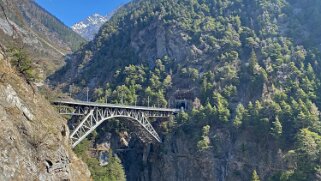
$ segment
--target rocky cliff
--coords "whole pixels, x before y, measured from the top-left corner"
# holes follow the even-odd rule
[[[217,128],[211,130],[209,137],[213,146],[205,150],[198,150],[196,146],[197,133],[195,133],[195,128],[184,128],[187,130],[178,130],[174,133],[167,135],[163,143],[158,145],[145,145],[136,141],[130,143],[129,150],[125,153],[119,153],[120,156],[127,171],[126,174],[128,180],[151,181],[194,181],[198,180],[202,181],[213,180],[223,181],[238,180],[249,180],[254,167],[260,175],[261,180],[268,180],[273,174],[287,169],[291,165],[283,159],[286,155],[284,150],[280,149],[275,141],[271,140],[262,145],[258,140],[250,139],[251,132],[244,132],[239,134],[231,133],[227,129]]]
[[[1,131],[0,136],[0,180],[41,180],[45,181],[64,180],[90,180],[90,174],[85,164],[75,156],[70,147],[68,141],[69,134],[65,119],[61,117],[47,101],[38,92],[35,87],[28,84],[20,77],[10,65],[7,58],[1,53],[0,58],[0,127]]]

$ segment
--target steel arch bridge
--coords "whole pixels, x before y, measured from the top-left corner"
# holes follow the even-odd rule
[[[75,101],[54,101],[53,104],[56,105],[60,114],[65,115],[77,116],[80,121],[76,126],[74,130],[71,130],[70,138],[72,143],[72,147],[74,147],[78,144],[84,139],[92,132],[101,124],[105,121],[114,118],[126,118],[134,120],[148,132],[153,138],[159,142],[162,142],[158,134],[153,127],[149,121],[149,118],[168,118],[173,115],[179,112],[179,109],[156,108],[154,107],[132,106],[111,104],[103,104],[91,102]]]

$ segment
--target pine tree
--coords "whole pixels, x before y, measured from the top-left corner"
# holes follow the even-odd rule
[[[276,137],[277,137],[281,135],[282,133],[282,126],[281,122],[280,122],[278,117],[276,117],[274,122],[272,124],[272,129],[271,127],[272,135]]]
[[[258,64],[258,62],[256,54],[254,50],[252,50],[251,55],[249,61],[249,72],[253,75],[255,74],[256,68]]]
[[[251,181],[260,181],[260,179],[255,169],[252,174]]]
[[[244,106],[240,103],[240,105],[239,103],[236,109],[236,115],[233,121],[233,125],[236,127],[240,127],[242,125],[243,115],[245,111],[245,110]]]
[[[213,97],[217,111],[218,119],[223,122],[228,122],[229,119],[231,114],[230,115],[230,111],[228,107],[228,101],[218,92],[214,92]]]

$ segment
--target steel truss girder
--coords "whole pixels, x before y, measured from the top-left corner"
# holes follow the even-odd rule
[[[86,114],[85,113],[88,111],[85,107],[79,106],[72,107],[66,106],[62,106],[60,105],[57,107],[59,114],[64,115],[78,116],[82,116]]]
[[[138,110],[122,108],[112,108],[104,107],[106,108],[96,107],[83,107],[79,106],[70,111],[63,109],[60,112],[60,114],[79,115],[83,115],[83,119],[81,121],[73,131],[70,135],[70,138],[72,142],[72,147],[74,147],[78,144],[84,139],[92,132],[101,124],[105,121],[114,118],[126,118],[134,120],[140,124],[149,134],[159,142],[162,142],[158,134],[148,120],[148,118],[166,118],[173,114],[172,112],[157,111],[143,110]]]

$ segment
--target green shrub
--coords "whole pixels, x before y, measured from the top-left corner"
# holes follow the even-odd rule
[[[12,48],[14,49],[10,49],[11,59],[11,63],[22,76],[28,81],[34,81],[38,79],[36,70],[32,63],[32,62],[28,54],[22,49]]]

